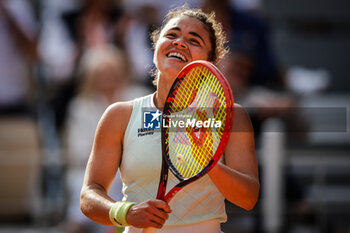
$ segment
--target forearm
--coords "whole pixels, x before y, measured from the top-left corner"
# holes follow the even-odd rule
[[[134,205],[125,213],[125,219],[127,222],[129,224],[139,228],[152,227],[161,228],[165,222],[168,218],[168,214],[171,210],[167,203],[161,200],[148,200],[144,202]],[[82,211],[87,217],[96,222],[105,225],[112,225],[109,215],[110,210],[115,202],[114,200],[109,197],[104,189],[100,186],[97,185],[92,187],[83,187],[81,195],[81,200],[80,202]]]
[[[232,169],[224,164],[219,163],[208,173],[211,179],[226,199],[238,206],[247,210],[251,210],[255,205],[257,201],[259,192],[259,182],[257,178],[253,175],[245,174],[236,170]]]
[[[109,211],[115,201],[108,196],[106,191],[103,187],[98,185],[94,185],[86,186],[84,185],[81,193],[80,204],[81,210],[87,217],[96,222],[105,225],[112,225],[112,224],[109,218]]]

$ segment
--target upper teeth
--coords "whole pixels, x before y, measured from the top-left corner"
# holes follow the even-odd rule
[[[186,58],[182,55],[180,53],[174,52],[172,52],[168,54],[168,57],[174,56],[179,58],[183,61],[186,61]]]

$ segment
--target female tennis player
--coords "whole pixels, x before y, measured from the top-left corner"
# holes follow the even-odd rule
[[[253,131],[249,117],[239,105],[235,105],[233,129],[222,160],[207,174],[184,188],[168,203],[155,198],[158,187],[162,159],[161,148],[161,134],[156,131],[142,129],[142,123],[145,109],[157,109],[162,110],[168,93],[180,70],[187,64],[196,60],[206,60],[215,63],[227,53],[224,46],[225,40],[221,25],[215,21],[214,14],[205,14],[199,9],[191,9],[187,7],[182,7],[169,12],[161,28],[153,33],[152,37],[154,44],[154,62],[157,69],[156,74],[157,91],[151,95],[127,102],[119,102],[111,105],[103,115],[98,125],[93,146],[87,166],[81,194],[81,209],[86,216],[99,223],[109,225],[126,226],[126,232],[142,232],[142,228],[152,227],[157,228],[159,233],[183,232],[217,233],[221,232],[220,223],[225,222],[227,217],[225,211],[224,203],[225,199],[244,209],[249,210],[254,207],[258,197],[259,189],[258,172],[254,146]],[[123,184],[124,200],[113,200],[108,194],[110,187],[119,168]],[[169,185],[177,183],[176,178],[169,173]]]

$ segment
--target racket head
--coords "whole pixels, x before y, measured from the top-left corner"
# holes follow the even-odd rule
[[[211,63],[207,61],[194,61],[183,68],[174,82],[170,90],[163,110],[161,135],[162,139],[162,152],[164,160],[174,175],[181,181],[180,186],[190,183],[207,173],[220,159],[224,152],[232,129],[234,112],[233,111],[234,103],[232,91],[227,81],[221,72]],[[210,127],[198,127],[197,122],[207,122]],[[181,120],[185,123],[180,125]],[[179,118],[186,116],[183,120]]]

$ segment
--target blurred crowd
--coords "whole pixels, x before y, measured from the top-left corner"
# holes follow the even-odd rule
[[[209,0],[176,1],[136,0],[29,0],[0,0],[0,127],[13,123],[12,131],[22,123],[35,127],[33,133],[29,133],[28,137],[36,137],[40,155],[36,165],[30,164],[35,171],[29,174],[39,177],[39,182],[30,182],[38,188],[26,193],[40,199],[25,205],[29,213],[41,219],[60,223],[65,232],[93,232],[102,227],[89,221],[79,211],[79,195],[85,167],[92,143],[94,133],[98,120],[108,105],[117,101],[130,100],[153,92],[151,71],[153,67],[152,46],[149,36],[150,32],[159,26],[164,15],[170,8],[182,5],[186,2],[189,6],[202,8],[208,12],[215,11],[217,17],[222,23],[228,38],[229,55],[218,65],[228,80],[234,93],[235,101],[245,107],[250,112],[257,137],[260,136],[261,126],[266,119],[277,116],[287,122],[290,122],[290,112],[275,110],[279,108],[290,109],[297,104],[298,92],[289,85],[285,73],[286,67],[281,67],[271,44],[269,28],[259,0],[240,1],[226,0],[219,1]],[[121,199],[121,183],[117,175],[115,185],[112,191],[116,200]],[[103,232],[112,232],[118,229],[104,227]],[[297,199],[302,195],[295,189]],[[20,127],[18,134],[26,134],[20,130],[26,127]],[[3,130],[0,137],[7,138]],[[6,212],[2,211],[1,215],[6,217]],[[305,127],[298,122],[298,127]]]

